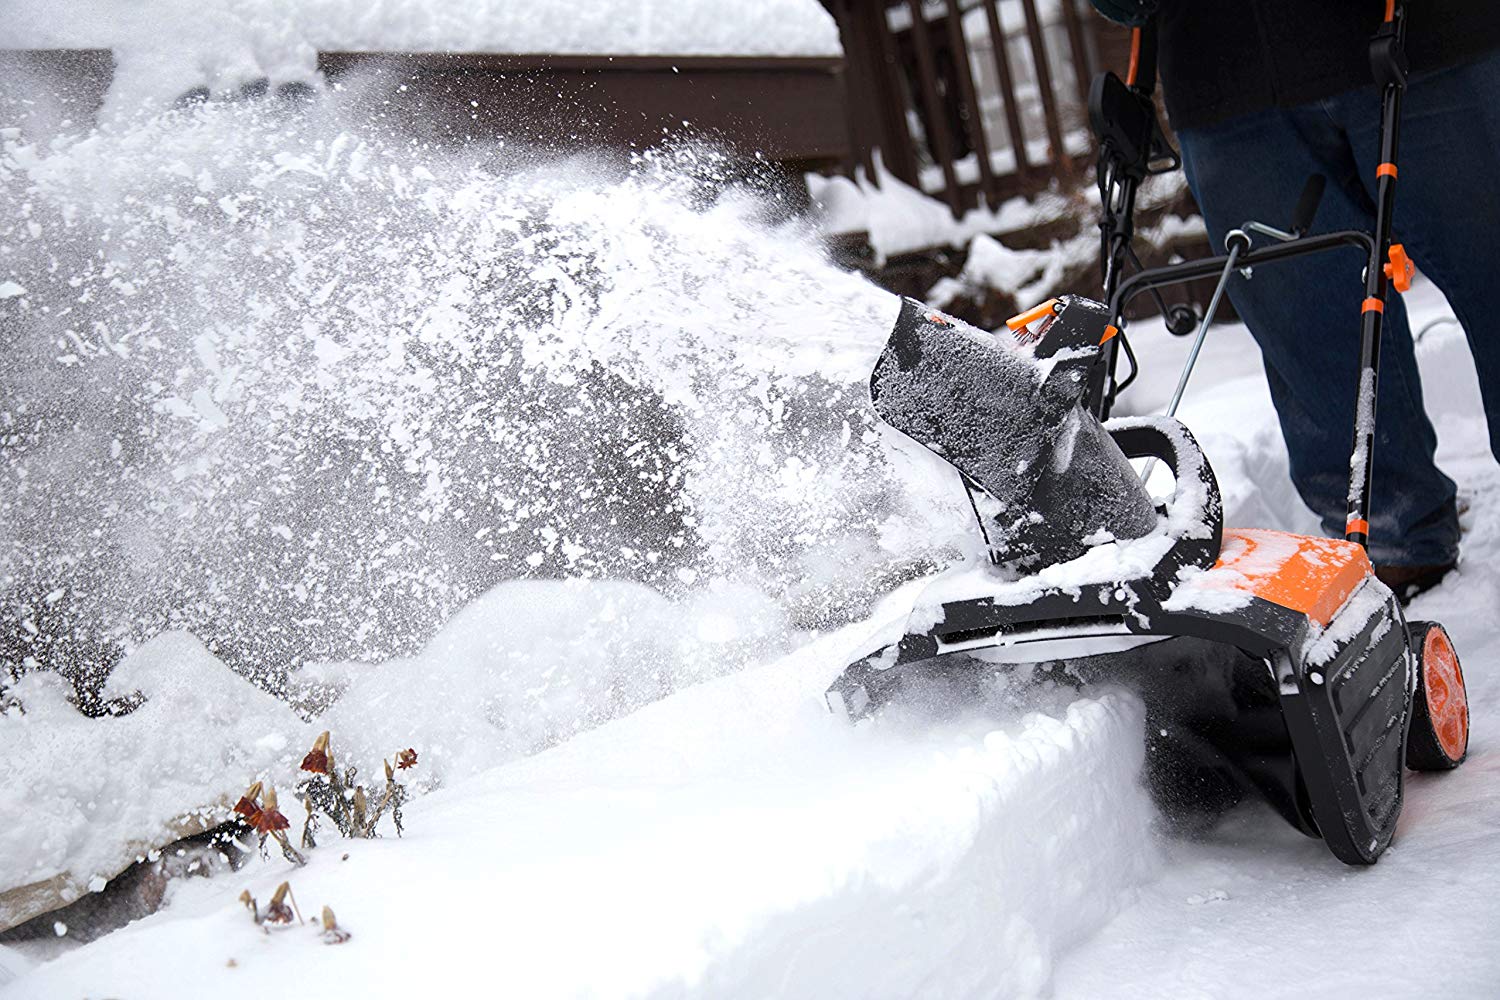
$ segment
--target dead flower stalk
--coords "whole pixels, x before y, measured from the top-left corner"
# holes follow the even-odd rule
[[[235,805],[234,810],[259,836],[260,849],[264,852],[268,837],[276,840],[287,860],[299,866],[305,864],[305,857],[292,846],[285,832],[289,827],[289,820],[279,811],[276,793],[273,786],[264,786],[262,782],[256,781],[248,788]]]
[[[401,808],[408,798],[407,788],[395,779],[395,772],[388,761],[383,761],[385,782],[372,809],[370,795],[363,785],[357,783],[357,770],[353,765],[340,771],[336,765],[329,731],[319,735],[302,762],[301,769],[309,774],[298,784],[298,793],[307,811],[302,836],[302,847],[311,849],[316,846],[315,834],[320,813],[331,820],[343,836],[351,838],[370,838],[376,835],[376,827],[388,809],[391,813],[399,837],[403,832]],[[416,749],[408,748],[396,753],[397,769],[404,770],[417,766]]]

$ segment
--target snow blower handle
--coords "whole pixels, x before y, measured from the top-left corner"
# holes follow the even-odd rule
[[[1345,539],[1368,548],[1370,533],[1369,522],[1381,338],[1386,300],[1395,268],[1386,269],[1388,259],[1394,264],[1395,258],[1391,238],[1397,176],[1401,108],[1408,72],[1405,44],[1407,25],[1405,4],[1398,0],[1386,0],[1384,19],[1370,42],[1369,55],[1373,77],[1382,88],[1380,143],[1380,160],[1376,167],[1376,222],[1365,274],[1365,296],[1361,305],[1361,336],[1359,378],[1349,474],[1349,485]],[[1403,264],[1407,261],[1403,250],[1400,255]],[[1403,284],[1409,271],[1403,271]]]

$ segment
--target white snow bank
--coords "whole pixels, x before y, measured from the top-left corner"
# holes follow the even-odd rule
[[[309,703],[334,703],[311,723],[225,666],[188,633],[164,633],[130,654],[110,676],[108,695],[142,694],[146,701],[129,715],[88,720],[66,700],[66,685],[54,673],[30,673],[10,692],[22,706],[0,716],[0,746],[5,746],[8,780],[0,790],[0,891],[59,878],[46,897],[68,901],[113,876],[142,854],[227,818],[227,806],[251,780],[269,779],[286,791],[317,730],[331,729],[338,761],[372,775],[402,747],[418,748],[421,763],[413,778],[429,788],[532,753],[693,683],[743,667],[749,658],[786,648],[788,632],[782,609],[752,590],[721,584],[703,588],[687,602],[672,603],[646,587],[624,581],[512,581],[497,586],[454,615],[417,657],[381,662],[312,665],[297,674]],[[7,911],[0,900],[0,924],[8,925],[31,914]]]
[[[1139,703],[1109,692],[1003,724],[993,717],[894,719],[855,729],[827,714],[820,692],[866,628],[854,627],[771,665],[694,688],[563,745],[427,797],[409,807],[406,839],[353,843],[315,852],[308,869],[292,872],[275,860],[236,877],[180,884],[167,910],[43,966],[11,990],[34,1000],[96,991],[158,997],[258,996],[271,975],[308,995],[727,996],[1031,996],[1046,988],[1056,956],[1108,920],[1154,867],[1149,805],[1135,778],[1142,759]],[[354,938],[331,950],[306,929],[265,936],[234,898],[246,887],[260,899],[287,876],[305,911],[329,904]]]
[[[305,725],[292,709],[227,669],[188,633],[170,632],[158,636],[124,659],[111,676],[106,691],[115,696],[139,691],[147,700],[129,716],[86,719],[66,700],[67,685],[53,673],[32,673],[11,690],[22,706],[0,715],[0,741],[7,776],[0,792],[0,890],[61,878],[48,892],[65,901],[99,887],[142,854],[202,828],[193,814],[249,783],[250,776],[274,765],[288,749],[300,746]],[[228,813],[209,809],[203,819],[211,826]],[[0,925],[8,925],[12,915],[0,909]]]
[[[17,48],[110,48],[115,53],[116,75],[108,106],[128,110],[143,102],[166,103],[199,84],[221,92],[263,78],[273,84],[315,81],[317,51],[450,51],[539,54],[804,56],[841,55],[837,25],[817,0],[762,0],[750,4],[711,0],[523,0],[482,0],[461,4],[426,0],[10,0],[1,46]]]
[[[663,697],[681,687],[744,667],[747,657],[783,648],[788,638],[784,611],[754,590],[722,584],[704,589],[684,603],[672,603],[647,587],[628,582],[573,580],[500,583],[454,615],[416,657],[375,664],[348,663],[311,665],[300,672],[303,679],[331,686],[338,699],[319,719],[320,727],[332,730],[336,745],[367,766],[410,744],[421,748],[424,779],[448,782],[544,748]]]

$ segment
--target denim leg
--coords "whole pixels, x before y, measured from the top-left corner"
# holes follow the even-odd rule
[[[1350,248],[1257,267],[1251,280],[1233,276],[1227,289],[1232,302],[1260,346],[1272,397],[1288,447],[1292,480],[1329,535],[1343,536],[1358,373],[1363,260]],[[1249,219],[1287,226],[1304,182],[1315,171],[1330,179],[1312,230],[1373,229],[1373,204],[1357,179],[1364,171],[1373,175],[1375,162],[1359,163],[1342,129],[1319,103],[1292,109],[1274,109],[1179,134],[1187,176],[1216,247],[1222,247],[1226,233]],[[1380,565],[1427,565],[1455,559],[1458,539],[1454,484],[1434,464],[1436,436],[1422,405],[1421,386],[1404,308],[1394,295],[1385,315],[1371,513],[1371,558]]]
[[[1404,98],[1394,231],[1422,272],[1443,291],[1466,333],[1478,372],[1492,451],[1500,458],[1500,338],[1495,331],[1494,296],[1500,285],[1500,135],[1500,52],[1475,62],[1413,77]],[[1339,96],[1332,104],[1333,112],[1348,133],[1360,164],[1375,162],[1379,152],[1379,116],[1374,89]],[[1374,188],[1374,173],[1360,174],[1368,190]]]

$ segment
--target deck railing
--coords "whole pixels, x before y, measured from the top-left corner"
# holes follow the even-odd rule
[[[877,154],[892,175],[946,202],[956,215],[984,201],[993,206],[1013,195],[1031,193],[1056,180],[1076,177],[1092,147],[1085,110],[1092,74],[1127,43],[1123,31],[1114,32],[1081,0],[824,0],[840,26],[844,41],[854,160],[873,171]]]

